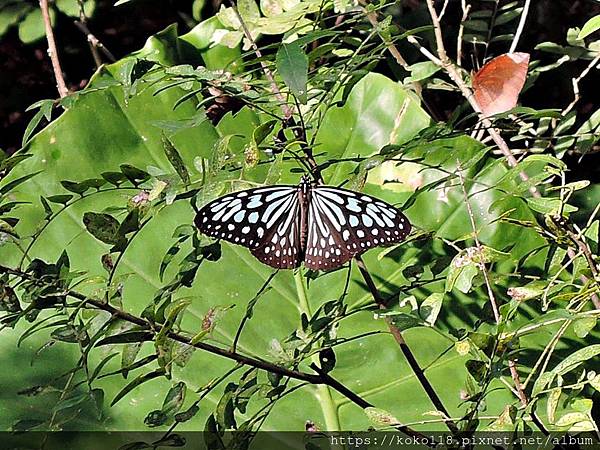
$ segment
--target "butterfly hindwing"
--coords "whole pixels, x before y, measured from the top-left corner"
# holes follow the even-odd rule
[[[275,268],[288,269],[298,267],[300,263],[301,252],[300,248],[300,232],[299,228],[300,224],[299,201],[297,194],[295,192],[290,201],[281,206],[286,209],[281,211],[281,215],[277,218],[272,218],[273,226],[268,227],[268,233],[262,241],[261,245],[255,248],[251,249],[252,254],[259,260],[268,265]],[[270,215],[265,217],[269,219]]]
[[[403,241],[410,232],[411,227],[405,216],[395,207],[368,195],[339,188],[323,186],[316,186],[312,191],[308,222],[308,235],[305,266],[314,270],[327,269],[338,266],[373,247],[390,245]]]

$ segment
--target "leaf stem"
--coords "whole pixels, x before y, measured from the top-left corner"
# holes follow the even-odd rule
[[[331,394],[329,386],[321,384],[317,388],[317,393],[324,416],[326,426],[328,431],[341,431],[341,426],[338,413],[338,408]],[[294,279],[299,302],[299,307],[302,313],[306,314],[309,319],[312,315],[311,308],[308,298],[308,294],[304,280],[300,268],[294,271]],[[312,363],[311,367],[316,371],[319,366],[319,358],[317,353],[311,356]],[[320,372],[321,378],[323,375]]]

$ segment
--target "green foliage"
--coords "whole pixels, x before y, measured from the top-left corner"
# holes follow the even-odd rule
[[[63,366],[52,365],[20,393],[37,406],[34,417],[19,407],[0,421],[5,428],[49,430],[72,426],[76,411],[87,412],[76,426],[92,429],[106,427],[136,430],[141,426],[197,430],[201,426],[221,437],[225,430],[304,429],[307,418],[325,430],[382,428],[428,423],[429,429],[446,430],[446,421],[423,388],[425,376],[460,430],[518,430],[537,427],[533,414],[552,430],[595,430],[590,399],[600,385],[597,363],[598,225],[596,204],[583,206],[577,195],[594,195],[590,181],[567,179],[569,152],[584,157],[597,142],[598,111],[583,119],[566,106],[561,112],[516,108],[517,119],[499,116],[494,123],[527,153],[513,167],[461,127],[471,119],[459,108],[452,122],[434,122],[425,110],[415,86],[440,87],[434,76],[450,79],[435,62],[418,60],[396,81],[378,71],[390,43],[430,29],[402,31],[383,21],[374,29],[363,13],[350,14],[338,29],[328,29],[328,19],[348,5],[248,0],[226,8],[180,37],[172,26],[150,38],[142,50],[96,72],[88,87],[58,102],[40,101],[19,153],[0,161],[0,305],[3,334],[14,336],[39,368],[61,355]],[[356,263],[325,273],[270,270],[242,247],[210,240],[192,227],[195,210],[221,194],[264,184],[294,183],[307,171],[318,171],[326,183],[367,192],[401,207],[416,229],[406,243],[365,253],[364,263],[378,290],[377,299]],[[513,26],[522,11],[515,1],[494,10],[472,10],[464,25],[471,36],[484,36],[487,43],[504,40],[494,29]],[[254,41],[263,34],[278,35],[282,44],[263,46],[261,58],[239,46],[250,47],[240,16]],[[587,59],[593,46],[570,35],[564,55]],[[389,332],[399,330],[422,368],[417,374]],[[34,136],[42,117],[50,119],[58,106],[67,108]],[[513,393],[517,371],[527,403]],[[344,385],[353,395],[330,382],[328,376]],[[38,407],[52,399],[51,412]],[[14,343],[6,339],[2,345],[6,352]]]
[[[18,26],[18,34],[21,41],[26,44],[34,43],[45,36],[45,30],[41,11],[37,1],[28,1],[2,0],[0,3],[0,38],[13,26]],[[65,15],[74,18],[79,18],[82,7],[86,17],[91,17],[95,9],[95,0],[88,0],[80,2],[79,0],[56,0],[49,12],[52,24],[56,23],[56,17],[57,13]]]

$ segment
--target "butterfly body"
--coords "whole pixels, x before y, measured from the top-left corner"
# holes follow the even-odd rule
[[[356,255],[376,246],[395,244],[405,239],[411,228],[407,219],[398,209],[376,198],[357,192],[330,186],[313,185],[308,177],[303,177],[298,186],[282,185],[255,188],[226,195],[207,204],[196,214],[195,223],[202,233],[249,248],[253,255],[262,262],[272,267],[286,269],[299,267],[302,263],[311,270],[328,270],[342,265]]]

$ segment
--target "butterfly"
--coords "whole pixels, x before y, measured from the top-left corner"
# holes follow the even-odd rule
[[[530,55],[526,53],[507,53],[494,58],[483,66],[473,77],[472,84],[475,98],[485,116],[489,116],[507,111],[513,108],[517,105],[518,97],[525,83]]]
[[[232,193],[213,200],[200,209],[194,221],[201,232],[211,237],[225,240],[249,248],[252,254],[262,262],[274,268],[287,269],[299,267],[301,263],[311,270],[328,270],[336,268],[372,247],[390,245],[403,241],[410,232],[411,226],[407,218],[395,207],[374,197],[358,192],[332,186],[314,185],[308,176],[303,176],[298,185],[278,185],[261,187]]]

